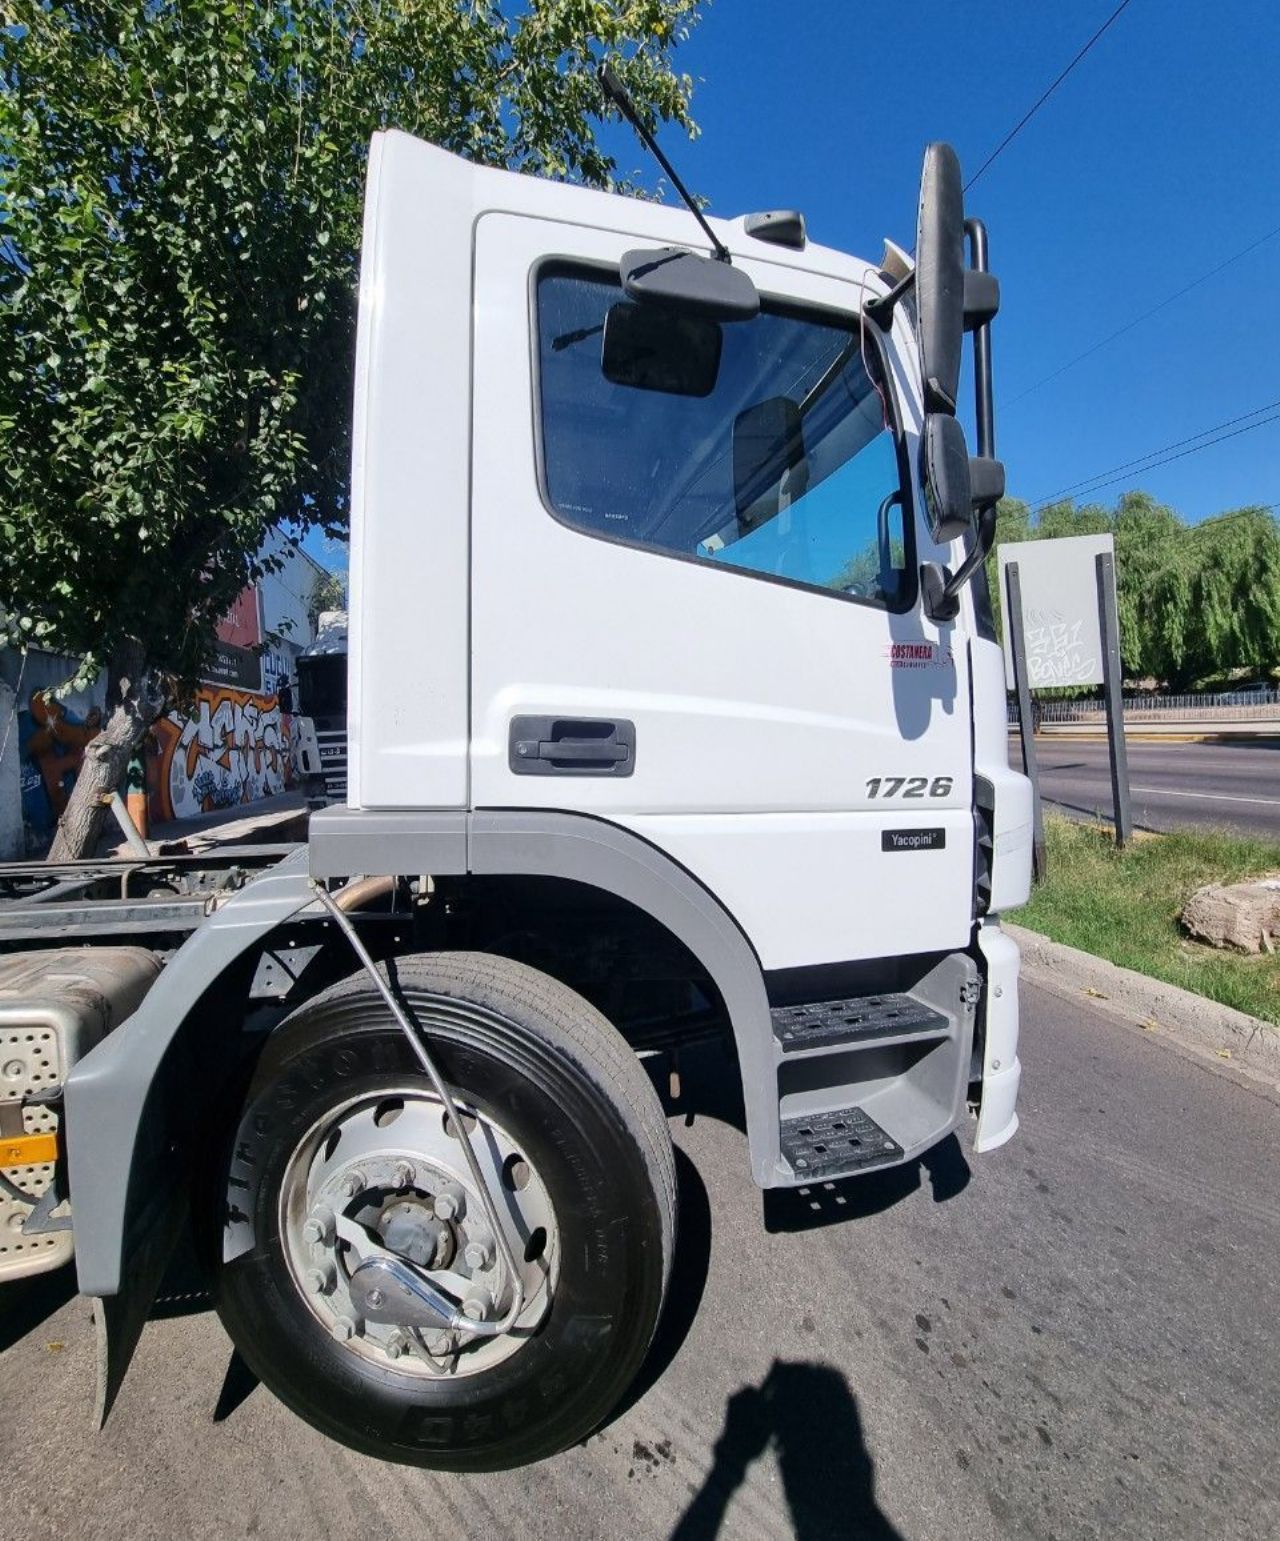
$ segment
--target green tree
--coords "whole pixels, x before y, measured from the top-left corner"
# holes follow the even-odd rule
[[[1200,679],[1238,669],[1272,669],[1280,660],[1280,525],[1267,509],[1251,506],[1182,529],[1169,547],[1167,558],[1152,578],[1148,602],[1152,621],[1152,654],[1159,674],[1175,689],[1187,689]]]
[[[55,858],[91,850],[101,826],[103,801],[172,685],[199,675],[220,616],[243,586],[258,577],[264,536],[278,522],[339,532],[345,524],[350,380],[364,167],[370,131],[395,125],[482,163],[608,186],[616,168],[596,139],[604,107],[593,67],[608,57],[651,121],[673,121],[691,131],[689,77],[673,72],[670,56],[696,19],[691,0],[442,0],[9,0],[0,35],[0,456],[6,481],[0,505],[0,599],[16,638],[87,658],[85,673],[108,671],[108,709],[54,843]]]
[[[325,611],[345,610],[347,602],[347,589],[345,580],[342,574],[329,571],[324,571],[317,574],[308,602],[307,613],[313,630],[319,617]]]
[[[997,533],[995,542],[985,564],[985,570],[997,635],[1003,638],[1003,618],[1004,596],[1001,588],[997,553],[1000,544],[1019,542],[1035,538],[1031,525],[1031,509],[1027,503],[1019,499],[1007,497],[1000,501],[997,511]]]
[[[1117,608],[1124,672],[1131,678],[1164,677],[1164,657],[1156,647],[1152,595],[1156,576],[1168,561],[1174,544],[1185,529],[1175,512],[1142,491],[1123,493],[1109,522],[1115,541]]]
[[[1280,663],[1280,524],[1266,508],[1244,508],[1188,527],[1175,511],[1141,491],[1124,492],[1113,509],[1062,502],[1034,512],[1017,500],[1005,499],[1000,506],[997,543],[1110,532],[1115,540],[1118,612],[1124,668],[1130,678],[1151,677],[1183,690],[1201,679],[1239,669],[1271,669]],[[999,617],[998,571],[994,552],[987,565],[993,600]]]

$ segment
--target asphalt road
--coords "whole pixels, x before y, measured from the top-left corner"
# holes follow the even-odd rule
[[[1280,738],[1243,743],[1162,743],[1129,741],[1127,746],[1133,815],[1138,824],[1158,831],[1197,825],[1225,826],[1251,834],[1280,840]],[[1105,741],[1067,740],[1045,735],[1037,740],[1043,798],[1073,812],[1111,816],[1112,800],[1108,751]],[[1011,749],[1011,763],[1020,764],[1015,747]]]
[[[1280,1346],[1275,1303],[1280,1240],[1277,1102],[1138,1031],[1033,989],[1025,993],[1023,1132],[1002,1151],[969,1162],[954,1141],[923,1168],[764,1202],[747,1177],[745,1145],[718,1050],[684,1069],[689,1116],[671,1118],[681,1155],[682,1230],[671,1309],[637,1399],[587,1444],[524,1472],[465,1479],[385,1466],[327,1443],[229,1370],[229,1343],[207,1310],[151,1322],[107,1431],[89,1431],[94,1350],[88,1308],[47,1279],[37,1291],[0,1297],[0,1422],[6,1432],[0,1533],[22,1538],[288,1536],[674,1537],[929,1538],[1272,1538],[1280,1533]]]

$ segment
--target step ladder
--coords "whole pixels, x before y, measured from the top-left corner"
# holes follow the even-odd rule
[[[904,980],[908,990],[774,1005],[771,1015],[778,1098],[778,1186],[792,1186],[835,1179],[901,1163],[922,1153],[950,1133],[964,1117],[980,979],[976,963],[964,953],[955,953],[938,960],[919,960],[920,978]]]

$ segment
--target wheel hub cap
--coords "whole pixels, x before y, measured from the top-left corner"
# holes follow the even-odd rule
[[[558,1276],[559,1242],[555,1215],[542,1179],[507,1132],[493,1119],[458,1101],[459,1114],[508,1234],[524,1288],[525,1304],[510,1331],[498,1337],[476,1337],[465,1329],[433,1332],[402,1323],[364,1319],[349,1284],[355,1270],[371,1257],[390,1255],[428,1273],[433,1284],[457,1300],[471,1321],[492,1321],[502,1316],[513,1302],[513,1283],[496,1247],[460,1146],[438,1099],[418,1089],[396,1089],[357,1099],[333,1111],[309,1131],[291,1157],[281,1189],[280,1233],[290,1274],[312,1313],[334,1337],[362,1356],[416,1375],[466,1375],[487,1369],[519,1350],[544,1317]]]

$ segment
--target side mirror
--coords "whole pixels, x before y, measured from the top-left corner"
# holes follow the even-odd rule
[[[807,463],[799,404],[787,397],[772,397],[745,409],[735,419],[732,438],[735,503],[740,525],[751,530],[777,514],[781,505],[781,482],[788,472],[796,473]]]
[[[976,511],[994,507],[1005,493],[1004,464],[994,459],[969,456],[963,430],[955,418],[943,413],[927,414],[920,444],[920,474],[925,493],[926,510],[931,533],[938,544],[954,540],[969,529]]]
[[[614,384],[690,397],[706,397],[714,390],[718,376],[723,336],[718,322],[693,315],[684,315],[657,307],[620,302],[611,306],[605,317],[600,365],[606,378]]]
[[[926,149],[921,177],[915,277],[918,342],[926,412],[956,413],[965,322],[964,207],[960,166],[954,148],[944,143],[932,143]]]
[[[682,248],[670,247],[655,249],[638,249],[625,252],[618,267],[623,288],[628,297],[640,303],[656,303],[679,313],[723,321],[751,319],[759,313],[760,301],[753,282],[742,270],[725,261],[704,257]]]
[[[951,541],[968,531],[972,518],[972,501],[969,457],[963,429],[955,417],[939,412],[928,412],[920,442],[920,478],[924,489],[927,517],[934,540],[940,544]]]

